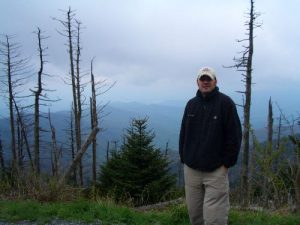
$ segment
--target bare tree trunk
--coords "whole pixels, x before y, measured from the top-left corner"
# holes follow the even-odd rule
[[[243,133],[242,140],[243,158],[242,162],[241,187],[241,198],[243,207],[248,207],[250,203],[249,182],[249,163],[250,159],[249,154],[249,142],[251,125],[250,122],[251,97],[252,89],[251,91],[252,83],[252,62],[254,46],[253,45],[253,41],[254,37],[253,36],[254,26],[258,27],[258,25],[255,25],[254,22],[258,14],[254,12],[254,1],[252,0],[250,1],[249,22],[246,23],[247,27],[248,35],[247,39],[241,41],[248,41],[248,46],[244,47],[245,49],[242,54],[242,58],[236,59],[237,64],[235,65],[239,71],[247,72],[244,75],[243,73],[245,85],[245,91],[243,92],[245,96],[245,101],[243,105],[244,113]]]
[[[81,53],[80,40],[80,27],[81,23],[80,22],[76,20],[77,26],[77,32],[76,59],[76,74],[75,78],[76,82],[76,91],[77,97],[76,95],[78,109],[76,118],[77,122],[77,136],[76,136],[77,152],[81,147],[81,126],[82,110],[81,95],[80,68],[80,57]],[[80,160],[79,165],[80,184],[83,185],[83,167],[82,160]]]
[[[66,171],[61,178],[59,182],[59,186],[61,186],[70,175],[71,173],[74,169],[81,159],[83,155],[93,140],[96,136],[99,131],[99,128],[95,127],[90,134],[80,150],[80,151],[77,152],[75,157],[73,161],[72,161],[70,165],[67,169]]]
[[[91,100],[91,125],[92,129],[98,127],[98,122],[97,107],[96,94],[94,77],[93,70],[93,59],[91,62],[91,84],[92,96],[90,102]],[[93,162],[92,168],[93,176],[93,183],[96,184],[97,170],[97,161],[96,163],[97,157],[97,150],[96,152],[97,144],[97,139],[95,138],[92,143],[92,150],[93,156],[92,154]]]
[[[70,8],[67,12],[67,18],[64,22],[63,20],[58,20],[63,26],[65,29],[63,33],[61,33],[63,36],[67,36],[68,40],[68,45],[70,64],[71,81],[74,107],[73,106],[74,117],[76,147],[77,153],[81,149],[82,145],[81,136],[82,132],[81,130],[82,108],[82,103],[84,103],[83,93],[85,85],[81,83],[80,64],[81,51],[80,34],[81,24],[79,21],[75,20],[77,24],[77,30],[73,29],[74,15]],[[79,162],[79,170],[80,182],[83,186],[83,181],[82,166],[81,162]],[[114,84],[106,89],[103,93],[110,89]],[[75,50],[73,43],[77,43]],[[74,36],[78,39],[75,41]],[[92,121],[95,123],[96,120]]]
[[[77,65],[77,76],[75,73],[75,67],[74,63],[75,61],[74,56],[73,37],[74,39],[73,34],[75,31],[73,30],[72,25],[74,15],[71,9],[70,7],[67,13],[67,17],[66,21],[58,20],[64,27],[65,29],[66,35],[63,33],[61,33],[63,36],[67,36],[68,40],[68,47],[70,66],[71,84],[72,88],[73,104],[74,126],[75,130],[75,137],[76,149],[77,153],[80,150],[81,146],[81,129],[80,125],[81,115],[81,103],[79,99],[78,100],[78,96],[80,96],[80,84],[78,84],[80,78],[79,77],[79,64]],[[82,185],[83,184],[83,180],[82,165],[80,161],[79,166],[79,172],[80,184]],[[79,52],[77,48],[77,62],[80,63],[79,62],[80,50]]]
[[[37,31],[38,37],[38,44],[39,54],[40,68],[38,72],[38,76],[37,89],[38,90],[34,91],[35,96],[34,109],[34,163],[36,170],[37,174],[40,174],[40,97],[43,89],[42,88],[42,78],[44,62],[43,57],[43,50],[41,42],[42,41],[41,32],[41,31],[38,27],[38,33]]]
[[[17,141],[16,139],[17,155],[18,160],[19,158],[18,162],[18,166],[21,170],[23,162],[22,161],[23,157],[22,159],[22,143],[20,123],[19,119],[17,117],[16,126],[16,131],[17,129],[16,133]]]
[[[96,152],[97,142],[96,137],[92,142],[92,174],[93,184],[97,183],[96,182],[97,171],[96,164],[96,156],[97,158]],[[91,97],[90,99],[90,105],[91,113],[90,111],[91,121],[91,129],[93,129],[95,127],[94,122],[95,124],[94,120],[95,120],[94,116],[93,107],[93,101]]]
[[[242,72],[242,75],[244,78],[243,82],[245,82],[245,91],[241,91],[245,98],[242,106],[243,108],[243,127],[242,144],[243,156],[242,163],[241,180],[241,184],[240,197],[242,206],[247,208],[250,204],[249,179],[249,169],[250,153],[249,144],[251,124],[250,121],[251,98],[252,92],[252,62],[254,47],[254,34],[253,36],[254,27],[260,27],[260,25],[256,24],[255,21],[259,14],[254,11],[254,0],[250,0],[250,9],[248,13],[249,19],[245,24],[247,26],[246,31],[247,38],[242,40],[238,40],[238,42],[249,42],[245,45],[243,45],[244,50],[240,53],[243,55],[238,58],[234,58],[235,65],[230,67],[236,67],[238,71]]]
[[[78,118],[78,108],[77,89],[76,80],[75,67],[74,62],[75,62],[74,58],[73,35],[75,31],[73,30],[72,25],[74,15],[70,7],[69,9],[66,13],[67,17],[65,21],[63,20],[58,20],[63,26],[65,30],[61,33],[60,34],[67,38],[67,43],[69,56],[70,68],[71,83],[73,100],[73,111],[74,119],[75,139],[76,151],[78,152],[80,148],[81,143],[80,142],[81,135],[80,132],[80,122]],[[83,183],[82,172],[82,167],[80,167],[80,172],[79,170],[80,177],[80,181],[81,185]]]
[[[0,175],[3,175],[5,171],[4,156],[3,151],[2,140],[0,137]]]
[[[242,199],[242,204],[244,207],[248,207],[250,202],[249,189],[248,190],[249,184],[249,143],[250,123],[250,105],[247,106],[249,107],[245,107],[244,111],[244,115],[243,134],[243,142],[242,146],[243,152],[242,171],[241,189],[243,198]],[[246,101],[246,104],[250,104],[250,101]],[[249,93],[248,96],[250,96]]]
[[[4,72],[3,74],[7,79],[3,87],[5,88],[0,90],[8,94],[7,95],[9,111],[10,131],[11,165],[12,171],[12,175],[15,182],[18,178],[18,158],[16,138],[15,122],[16,122],[14,106],[16,99],[21,96],[17,96],[21,92],[20,88],[24,86],[26,82],[26,75],[29,71],[28,64],[29,60],[25,58],[21,58],[21,54],[20,45],[16,43],[11,43],[11,37],[5,34],[5,40],[0,40],[0,54],[1,58],[0,63]]]
[[[13,100],[15,109],[17,114],[18,122],[20,126],[21,136],[23,140],[25,143],[25,145],[27,152],[31,167],[31,168],[34,172],[35,168],[34,163],[32,159],[30,147],[27,137],[26,127],[25,126],[22,115],[21,114],[18,106],[14,99]]]
[[[8,36],[6,36],[7,60],[6,58],[7,66],[7,82],[8,86],[9,104],[9,108],[10,128],[11,141],[12,161],[12,168],[14,172],[17,168],[17,155],[16,148],[15,129],[15,120],[14,115],[13,98],[14,100],[12,81],[12,77],[11,66],[12,68],[11,59],[11,47]]]
[[[48,116],[49,124],[51,132],[51,141],[52,139],[51,146],[51,155],[52,163],[51,161],[53,175],[54,177],[58,177],[59,169],[59,151],[57,145],[56,136],[56,132],[54,126],[52,125],[50,111],[49,109]]]
[[[249,206],[250,201],[249,190],[248,191],[249,183],[249,146],[250,122],[251,95],[252,91],[251,89],[252,83],[252,66],[253,44],[253,20],[252,15],[250,19],[249,30],[249,51],[247,63],[246,84],[245,98],[244,113],[244,123],[243,144],[243,149],[244,151],[242,175],[242,189],[245,194],[243,201],[244,199],[243,205],[245,206]],[[251,2],[251,16],[253,13],[253,6]]]
[[[252,155],[249,167],[250,182],[249,183],[249,190],[248,188],[250,199],[253,192],[254,186],[254,175],[256,170],[257,154],[257,144],[256,142],[257,140],[255,136],[254,132],[251,132],[252,138]]]
[[[91,130],[93,129],[93,116],[92,103],[92,99],[90,96],[90,116]],[[94,180],[94,146],[92,141],[92,170],[93,182]]]
[[[100,113],[102,117],[102,111],[106,105],[102,106],[101,110],[97,108],[97,96],[102,94],[109,90],[114,84],[114,83],[108,87],[104,90],[101,91],[101,87],[102,88],[106,86],[105,81],[95,82],[93,70],[93,59],[92,58],[91,63],[91,90],[92,96],[90,100],[91,116],[91,126],[93,130],[95,127],[99,127],[99,123],[98,118],[100,118]],[[97,175],[97,140],[96,137],[93,141],[92,149],[93,155],[93,166],[92,164],[93,180],[94,184],[96,183]],[[109,141],[107,144],[107,151],[106,158],[108,162]],[[98,94],[97,92],[98,89]]]
[[[75,156],[75,149],[74,142],[75,144],[74,137],[74,133],[73,120],[74,122],[73,116],[73,112],[71,109],[70,124],[70,128],[71,144],[71,153],[72,161],[74,160]],[[77,184],[77,173],[76,166],[73,171],[73,174],[74,184]]]

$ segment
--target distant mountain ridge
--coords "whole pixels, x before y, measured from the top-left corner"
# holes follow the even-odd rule
[[[130,122],[133,118],[143,118],[148,117],[148,128],[154,131],[156,135],[154,139],[156,146],[164,149],[168,141],[169,150],[173,150],[177,151],[180,123],[183,111],[183,107],[169,106],[154,104],[149,105],[138,103],[111,103],[104,108],[103,119],[100,114],[100,120],[99,125],[102,130],[98,136],[100,151],[101,152],[106,150],[106,143],[109,141],[117,142],[120,147],[122,141],[122,137],[125,129],[129,128]],[[68,136],[66,130],[68,130],[70,126],[70,111],[58,111],[51,113],[51,119],[52,123],[55,128],[58,141],[62,143],[66,143]],[[9,118],[4,118],[0,120],[0,136],[2,140],[4,148],[9,148],[10,140]],[[83,133],[88,134],[90,127],[90,120],[88,115],[82,119]],[[41,119],[41,127],[46,130],[50,130],[49,125],[49,121],[45,119]],[[50,133],[42,134],[42,140],[49,139],[50,142]],[[32,141],[33,138],[32,128],[29,137]]]
[[[104,117],[100,119],[99,125],[102,130],[97,137],[98,148],[97,152],[97,156],[98,165],[106,161],[108,142],[111,149],[119,148],[123,142],[124,129],[129,128],[132,118],[143,118],[148,117],[148,128],[153,130],[156,135],[153,145],[160,148],[162,152],[166,152],[166,145],[168,142],[168,155],[171,161],[171,169],[174,173],[178,173],[179,164],[178,146],[180,126],[185,104],[180,106],[174,105],[150,104],[132,103],[119,103],[108,104],[102,113]],[[69,162],[70,158],[69,135],[67,131],[70,126],[70,111],[58,111],[51,113],[51,120],[54,127],[55,127],[58,146],[64,149],[62,166]],[[10,139],[9,122],[8,118],[0,119],[0,135],[4,151],[4,157],[7,161],[10,157],[11,152],[10,147]],[[51,138],[51,134],[48,132],[42,134],[41,155],[41,163],[45,171],[48,171],[50,167],[50,160],[49,150]],[[230,173],[231,181],[234,183],[239,176],[242,156],[242,152],[240,152],[238,165],[232,168]],[[85,172],[91,174],[91,151],[88,149],[84,156]],[[267,134],[267,129],[263,127],[255,130],[256,137],[262,142],[266,140]],[[83,141],[90,130],[90,120],[87,116],[82,119],[82,125],[84,136]],[[41,127],[49,131],[49,120],[41,119]],[[283,129],[282,136],[288,134],[288,129]],[[29,136],[32,144],[33,134],[31,129]],[[276,128],[274,125],[274,139],[276,136]],[[295,131],[299,133],[299,126],[297,126]],[[178,183],[182,184],[182,180]],[[85,114],[89,113],[86,110]]]
[[[124,129],[127,129],[130,125],[130,121],[134,118],[143,118],[148,117],[148,128],[153,130],[157,136],[154,139],[155,143],[154,144],[164,150],[167,142],[170,150],[178,151],[178,140],[181,121],[185,105],[185,103],[179,104],[177,103],[168,105],[158,104],[145,104],[134,102],[127,103],[115,102],[106,106],[103,113],[104,117],[99,117],[101,118],[99,123],[102,130],[98,136],[100,152],[105,152],[106,148],[106,144],[108,141],[118,143],[119,147],[122,142],[122,137],[124,133]],[[69,129],[70,117],[70,111],[58,111],[51,113],[51,120],[56,130],[59,141],[65,143],[68,137],[66,130]],[[4,148],[9,146],[9,122],[7,117],[3,119],[0,119],[0,133]],[[265,141],[267,134],[267,130],[263,127],[255,129],[255,134],[260,141]],[[90,118],[87,116],[82,119],[82,126],[85,134],[89,133],[90,125]],[[44,119],[41,122],[41,128],[49,130],[49,122]],[[299,129],[296,126],[297,130],[299,133]],[[276,132],[275,127],[274,125],[274,131]],[[30,134],[32,139],[33,134]]]
[[[148,117],[148,128],[153,130],[155,132],[156,136],[154,140],[159,147],[165,146],[166,143],[169,142],[169,147],[177,150],[178,144],[178,140],[180,125],[181,120],[183,112],[183,107],[172,106],[153,104],[148,105],[139,103],[114,103],[109,105],[106,110],[107,112],[111,111],[110,115],[106,118],[104,118],[103,127],[108,129],[103,133],[103,136],[107,135],[107,138],[112,135],[108,135],[110,131],[118,132],[118,136],[122,135],[124,128],[128,128],[130,124],[131,119],[136,118],[143,118]]]

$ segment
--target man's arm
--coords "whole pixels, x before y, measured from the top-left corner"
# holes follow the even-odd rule
[[[227,107],[226,114],[225,133],[225,141],[224,166],[227,168],[234,166],[237,162],[238,156],[240,149],[242,137],[242,130],[240,121],[235,104],[231,99]]]

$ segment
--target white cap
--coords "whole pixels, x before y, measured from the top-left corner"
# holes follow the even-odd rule
[[[197,76],[197,79],[199,79],[203,76],[205,75],[208,76],[213,80],[217,79],[216,78],[216,76],[215,72],[212,68],[208,67],[204,67],[200,69]]]

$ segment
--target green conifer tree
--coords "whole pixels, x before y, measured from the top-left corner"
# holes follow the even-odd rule
[[[147,124],[148,118],[142,119],[133,119],[130,128],[126,129],[126,132],[124,136],[124,143],[121,147],[120,151],[114,151],[112,154],[110,159],[101,168],[98,181],[100,189],[103,194],[108,194],[114,197],[118,201],[131,200],[135,206],[154,203],[162,200],[169,194],[171,189],[175,187],[175,176],[169,173],[169,161],[152,143],[155,136],[155,132],[147,130]]]

